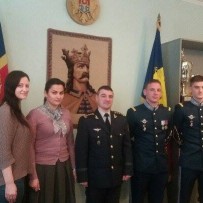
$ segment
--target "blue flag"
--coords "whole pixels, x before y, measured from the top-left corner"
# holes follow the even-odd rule
[[[164,68],[163,67],[162,54],[161,47],[160,32],[158,28],[157,29],[156,34],[150,58],[146,75],[145,80],[143,87],[143,90],[146,83],[153,79],[156,79],[160,81],[162,90],[162,97],[160,100],[160,104],[162,104],[165,106],[167,106],[167,100],[165,84]],[[144,99],[144,96],[142,92],[142,96]]]

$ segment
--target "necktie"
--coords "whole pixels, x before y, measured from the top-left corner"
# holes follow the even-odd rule
[[[109,131],[110,131],[111,127],[111,125],[109,119],[109,115],[110,114],[106,113],[104,115],[106,118],[105,123]]]

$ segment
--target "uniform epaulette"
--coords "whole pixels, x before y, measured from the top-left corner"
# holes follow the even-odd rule
[[[117,115],[123,116],[124,115],[119,112],[115,111],[114,110],[114,114]]]
[[[136,108],[135,107],[131,107],[132,110],[135,111],[136,111]]]
[[[171,107],[168,107],[168,111],[171,111]]]
[[[85,113],[84,118],[88,118],[90,116],[94,115],[94,113],[89,113],[91,114],[86,114]]]
[[[181,103],[178,104],[182,107],[183,107],[183,104]]]

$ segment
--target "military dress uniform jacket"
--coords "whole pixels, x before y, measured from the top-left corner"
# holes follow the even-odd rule
[[[159,107],[153,110],[150,105],[146,103],[132,108],[128,109],[127,114],[127,119],[129,124],[130,134],[133,140],[132,144],[133,152],[134,170],[146,173],[151,173],[168,172],[168,159],[165,147],[171,135],[170,131],[171,125],[171,113],[170,108],[163,107],[161,104]]]
[[[183,104],[179,103],[181,104],[176,105],[174,115],[174,121],[175,131],[179,133],[177,134],[179,135],[182,142],[180,153],[180,157],[179,162],[181,167],[198,170],[202,170],[203,172],[203,104],[199,104],[193,99],[190,101],[184,102]]]
[[[76,164],[77,180],[79,183],[87,181],[89,186],[92,186],[98,188],[106,188],[113,187],[117,186],[121,184],[123,175],[132,175],[133,168],[132,163],[132,156],[131,145],[127,122],[125,117],[119,113],[111,111],[111,131],[110,133],[102,117],[98,110],[94,111],[96,112],[85,116],[81,117],[79,121],[75,147],[76,153]]]

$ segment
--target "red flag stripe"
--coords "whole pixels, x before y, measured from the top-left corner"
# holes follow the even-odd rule
[[[1,67],[0,72],[1,82],[2,84],[0,92],[0,102],[2,100],[4,93],[4,85],[5,79],[8,73],[8,68],[7,64],[3,67]]]

